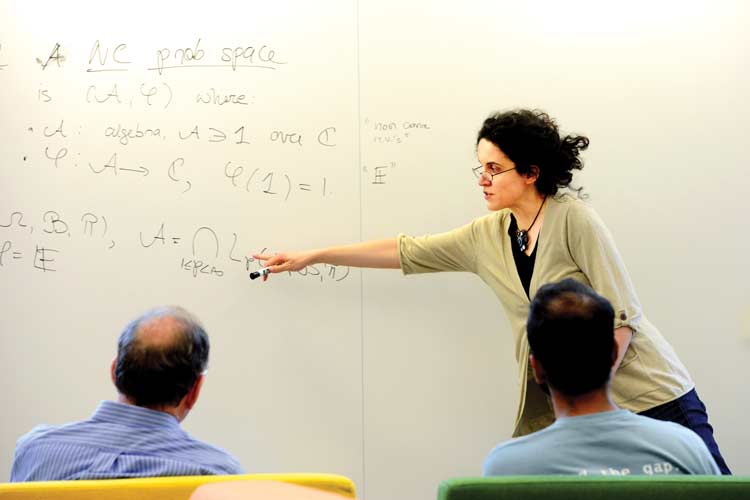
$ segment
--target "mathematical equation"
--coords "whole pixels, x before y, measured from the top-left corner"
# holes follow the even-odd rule
[[[131,109],[135,106],[139,106],[145,109],[168,109],[175,99],[175,93],[170,85],[163,81],[144,81],[130,86],[119,83],[115,83],[107,85],[97,85],[91,84],[85,89],[84,100],[87,104],[110,105],[124,105]],[[255,96],[249,96],[241,91],[226,91],[218,90],[214,87],[194,91],[194,103],[219,107],[247,106],[255,103]],[[46,104],[55,101],[56,95],[50,88],[40,85],[37,91],[37,101]]]
[[[337,189],[330,184],[338,178],[263,165],[247,157],[257,146],[264,156],[278,147],[279,154],[328,150],[351,141],[341,138],[338,126],[324,121],[305,126],[292,122],[268,124],[265,111],[257,115],[242,111],[255,105],[258,99],[255,92],[234,83],[226,87],[207,84],[201,79],[178,79],[179,87],[165,77],[166,72],[182,68],[225,68],[235,72],[241,68],[289,68],[290,61],[280,55],[272,43],[242,43],[211,47],[210,41],[196,36],[189,43],[141,49],[136,54],[124,41],[90,40],[86,54],[72,54],[64,43],[48,44],[48,52],[33,55],[42,71],[65,68],[73,60],[83,61],[76,69],[85,69],[86,81],[71,97],[69,87],[64,87],[65,93],[39,81],[36,91],[38,101],[49,110],[39,122],[17,124],[35,139],[19,155],[19,165],[36,169],[53,168],[65,175],[65,169],[83,169],[105,187],[123,182],[128,187],[146,183],[158,186],[167,178],[176,195],[200,196],[207,184],[246,193],[256,199],[282,202],[328,200]],[[385,117],[363,118],[361,130],[365,140],[386,146],[404,144],[428,136],[433,127],[426,120]],[[364,181],[375,186],[383,186],[397,179],[396,161],[386,161],[359,166],[365,171]],[[96,108],[95,116],[106,116],[104,123],[82,120],[79,115],[60,116],[56,111],[58,101],[67,109],[71,102]],[[182,112],[206,107],[242,110],[224,121],[215,113],[201,123]],[[111,73],[113,77],[102,82],[97,73]],[[134,109],[156,112],[136,116]],[[121,82],[117,72],[131,72]],[[142,76],[132,71],[139,68],[151,76]],[[0,43],[0,62],[6,47]],[[178,110],[174,116],[159,111]],[[388,155],[392,157],[393,149],[387,148]]]
[[[239,145],[247,145],[264,140],[270,143],[302,147],[307,136],[298,130],[282,130],[276,129],[258,133],[257,137],[252,137],[250,132],[246,125],[236,125],[229,127],[219,127],[192,125],[172,131],[171,137],[175,137],[181,141],[215,143],[227,142]],[[155,125],[141,126],[139,121],[133,126],[119,123],[103,127],[102,137],[110,138],[120,145],[125,146],[143,139],[166,140],[168,134],[162,133],[162,127]],[[58,123],[45,125],[42,129],[43,139],[59,138],[64,139],[70,137],[69,126],[65,126],[65,119],[61,119]],[[322,146],[328,148],[335,147],[336,127],[328,126],[318,131],[315,135],[315,145]],[[82,125],[72,126],[76,135],[81,135],[84,129]],[[34,126],[27,126],[26,132],[34,133]]]
[[[258,168],[254,168],[246,178],[243,174],[250,169],[240,165],[235,165],[232,161],[228,161],[225,165],[224,170],[225,177],[230,180],[232,186],[242,189],[250,194],[252,185],[253,191],[261,190],[265,195],[282,197],[286,201],[294,189],[303,192],[311,192],[320,191],[322,198],[331,193],[327,190],[327,179],[324,177],[314,185],[310,183],[297,183],[293,182],[289,175],[285,173],[279,175],[274,171],[269,171]]]
[[[97,159],[85,159],[78,153],[72,153],[69,144],[72,128],[74,135],[81,135],[84,126],[69,126],[64,119],[53,125],[47,125],[35,131],[34,127],[27,127],[27,132],[39,135],[42,141],[41,159],[56,169],[71,166],[75,168],[82,164],[88,166],[88,170],[97,176],[108,175],[116,177],[121,175],[147,177],[154,171],[158,171],[180,186],[181,194],[186,193],[192,189],[194,182],[185,172],[200,170],[202,165],[180,156],[168,163],[155,164],[139,160],[124,152],[113,152]],[[292,192],[319,192],[323,198],[331,194],[326,177],[320,180],[294,179],[286,172],[281,172],[273,169],[255,168],[246,179],[241,176],[249,169],[230,160],[224,164],[224,176],[229,178],[232,186],[237,187],[241,181],[245,191],[278,198],[287,202]],[[107,126],[103,134],[105,138],[114,138],[123,147],[134,141],[149,140],[154,141],[167,140],[160,127],[141,127],[139,122],[135,128],[124,127],[120,124]],[[209,143],[224,142],[228,140],[228,132],[217,127],[201,127],[196,125],[184,130],[178,130],[175,135],[180,142],[198,142],[202,140]],[[269,142],[302,146],[304,135],[299,132],[272,130],[267,135]],[[333,142],[336,131],[336,127],[326,127],[317,133],[316,142],[319,146],[331,147],[336,146]],[[243,125],[231,131],[231,142],[238,145],[251,144]],[[30,165],[29,155],[24,155],[21,161]],[[214,172],[222,171],[217,168]]]
[[[30,260],[33,269],[43,272],[56,272],[65,264],[63,242],[74,237],[90,238],[95,237],[104,238],[111,232],[105,216],[87,212],[76,218],[78,224],[68,221],[57,211],[47,210],[35,223],[21,211],[13,211],[7,214],[0,214],[0,270]],[[181,253],[175,259],[175,267],[181,272],[186,272],[194,278],[222,278],[229,272],[247,274],[262,267],[261,263],[237,250],[240,238],[236,232],[224,236],[209,226],[201,226],[189,233],[187,239],[178,231],[171,231],[168,222],[160,222],[151,229],[138,231],[137,245],[132,245],[134,236],[127,237],[129,253],[138,248],[142,254],[149,255],[167,252],[174,247]],[[297,272],[289,272],[288,275],[322,282],[341,282],[350,275],[350,267],[324,264],[309,266]],[[46,238],[63,238],[59,243],[34,241],[32,251],[24,251],[24,247],[16,242],[18,235],[35,235],[35,229]],[[117,246],[114,239],[106,239],[105,251],[111,252]],[[264,247],[257,253],[268,253],[268,248]],[[3,230],[13,234],[4,235]]]
[[[55,260],[54,255],[60,251],[53,248],[36,245],[33,258],[33,268],[43,272],[53,272],[58,271],[54,267]],[[19,260],[24,258],[24,252],[15,250],[13,242],[9,240],[5,240],[0,243],[0,269],[6,266],[8,259]]]
[[[223,253],[227,263],[241,264],[246,274],[263,266],[251,256],[237,254],[237,249],[239,238],[237,234],[233,232],[230,239],[231,243],[225,243],[216,231],[208,226],[201,226],[195,230],[189,240],[191,252],[190,257],[182,257],[180,261],[180,269],[191,273],[193,277],[204,276],[224,277],[225,271],[221,265],[216,263]],[[182,245],[185,241],[183,237],[167,230],[166,223],[162,222],[153,232],[145,235],[142,230],[139,234],[139,244],[146,249],[156,249]],[[287,274],[316,279],[321,282],[327,281],[340,282],[347,278],[350,273],[350,268],[346,266],[337,266],[325,264],[309,266],[297,272]],[[264,247],[258,253],[268,253],[268,248]]]
[[[64,220],[56,210],[49,210],[44,212],[41,218],[35,223],[27,218],[23,212],[19,211],[12,212],[0,222],[0,230],[9,230],[33,235],[36,228],[38,233],[51,237],[70,239],[73,233],[72,224]],[[109,229],[106,217],[89,212],[85,212],[79,217],[76,235],[88,238],[96,236],[103,238],[107,235]],[[43,272],[57,272],[55,255],[61,250],[36,243],[33,255],[32,264],[34,268]],[[0,243],[0,267],[6,266],[9,260],[14,261],[24,260],[27,256],[25,252],[15,245],[13,241],[6,239]],[[110,240],[106,245],[106,250],[112,250],[115,246],[114,240]]]

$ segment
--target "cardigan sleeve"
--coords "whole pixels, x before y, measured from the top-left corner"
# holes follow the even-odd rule
[[[405,275],[411,274],[450,271],[476,272],[476,255],[477,223],[475,221],[464,226],[444,233],[414,237],[403,234],[399,234],[397,238],[400,263],[402,271]]]
[[[642,316],[642,309],[623,261],[616,247],[612,235],[596,212],[583,203],[574,203],[568,212],[567,223],[567,237],[571,256],[591,284],[592,288],[611,302],[615,312],[615,328],[627,326],[636,333]]]

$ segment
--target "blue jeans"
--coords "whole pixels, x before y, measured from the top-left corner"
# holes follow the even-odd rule
[[[713,428],[709,423],[705,406],[698,396],[697,392],[693,389],[678,399],[641,412],[641,415],[661,420],[674,422],[690,429],[699,435],[705,443],[722,473],[726,475],[732,474],[721,454],[713,435]]]

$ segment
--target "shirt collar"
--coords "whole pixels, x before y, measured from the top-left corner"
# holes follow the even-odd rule
[[[628,409],[619,408],[611,410],[582,415],[561,417],[555,421],[567,424],[575,422],[582,425],[589,424],[600,421],[608,421],[611,419],[617,419],[626,417],[632,413]]]
[[[102,401],[97,408],[92,416],[92,420],[99,421],[133,425],[137,424],[142,427],[179,427],[179,423],[176,417],[168,413],[124,403],[113,401]]]

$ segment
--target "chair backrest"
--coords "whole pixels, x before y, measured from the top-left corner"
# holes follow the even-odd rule
[[[203,484],[192,493],[189,500],[348,500],[344,496],[312,487],[274,481],[223,481]]]
[[[13,483],[0,483],[0,499],[5,500],[169,500],[187,500],[198,486],[206,483],[226,481],[276,481],[301,485],[339,494],[351,498],[355,498],[356,492],[354,483],[344,476],[325,474],[254,474],[211,476],[162,477],[154,478],[118,479]]]
[[[586,477],[574,476],[504,476],[481,478],[457,478],[444,481],[439,485],[438,500],[565,500],[569,499],[584,500],[716,500],[750,500],[750,477],[682,475],[684,476],[590,476]]]

